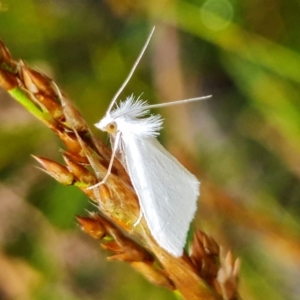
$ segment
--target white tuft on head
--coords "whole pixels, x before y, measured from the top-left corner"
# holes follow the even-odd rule
[[[104,131],[106,131],[106,126],[111,123],[114,122],[114,121],[111,115],[110,114],[106,114],[99,122],[95,124],[95,128],[96,127],[101,130]]]
[[[112,110],[110,114],[114,119],[120,117],[124,115],[129,117],[136,118],[141,117],[149,113],[149,110],[145,108],[148,104],[147,102],[139,98],[135,100],[134,96],[132,95],[128,97],[127,97],[125,101],[123,101],[116,105],[116,108]]]
[[[130,133],[134,134],[139,137],[154,137],[158,136],[163,124],[163,120],[160,115],[152,115],[145,117],[149,112],[149,109],[147,109],[148,103],[141,99],[134,100],[133,94],[125,100],[121,102],[117,105],[115,109],[105,115],[99,122],[94,125],[102,131],[108,131],[107,129],[109,124],[115,123],[117,130],[123,132],[123,134]],[[113,131],[108,133],[114,133]]]

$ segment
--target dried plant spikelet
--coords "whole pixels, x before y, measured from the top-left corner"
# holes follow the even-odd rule
[[[12,57],[8,49],[1,40],[0,43],[0,63],[5,62],[11,61],[12,59]]]
[[[151,253],[146,252],[145,249],[128,239],[124,239],[120,240],[119,238],[116,242],[108,242],[104,244],[104,247],[106,247],[106,249],[113,249],[114,247],[114,252],[118,253],[117,254],[110,257],[109,259],[112,259],[117,260],[115,259],[131,262],[140,262],[142,261],[153,262],[153,257],[149,254]]]
[[[69,160],[73,161],[79,164],[84,166],[88,166],[89,164],[87,158],[83,156],[78,155],[77,153],[66,151],[62,149],[60,151],[65,158]]]
[[[64,185],[72,185],[74,182],[74,176],[66,167],[48,159],[32,155],[32,157],[38,161],[43,167],[45,169],[41,169],[59,182]]]
[[[22,63],[21,72],[22,77],[25,88],[29,90],[30,92],[35,94],[39,92],[39,90],[35,84],[34,83],[32,79],[31,73],[27,67],[21,62]]]
[[[62,105],[67,122],[69,124],[76,134],[79,142],[83,141],[82,140],[82,133],[88,133],[92,140],[88,140],[89,145],[93,144],[97,153],[98,153],[101,159],[102,156],[106,160],[101,161],[101,165],[106,163],[108,165],[112,154],[110,149],[106,146],[103,145],[103,143],[93,137],[86,122],[82,116],[74,106],[70,100],[64,96],[57,86],[56,86]],[[131,182],[129,176],[120,162],[116,159],[114,162],[112,173],[117,173],[117,175],[121,176],[125,181],[131,185]],[[94,169],[97,169],[97,164],[91,151],[86,151],[90,163]],[[81,144],[82,148],[86,150],[85,144]],[[99,158],[96,159],[99,160]]]
[[[53,86],[52,80],[42,73],[36,71],[27,67],[21,60],[20,65],[20,76],[22,80],[23,85],[29,92],[33,94],[34,97],[32,97],[33,101],[41,106],[45,110],[51,114],[52,118],[63,122],[64,117],[62,108],[60,104],[57,100],[58,96],[55,90],[52,86]]]
[[[139,213],[139,206],[137,196],[134,191],[132,187],[125,182],[120,177],[115,174],[115,168],[113,168],[111,173],[105,184],[102,185],[96,189],[93,190],[93,193],[98,190],[105,199],[106,203],[105,211],[109,213],[113,217],[115,221],[122,223],[122,227],[125,226],[124,220],[129,222],[132,224],[138,219]],[[92,148],[84,142],[81,138],[79,134],[75,131],[76,135],[81,147],[89,161],[90,164],[98,178],[100,180],[106,175],[107,171],[107,167],[105,168],[101,162],[97,159],[97,155]],[[98,201],[101,208],[101,202],[103,201],[103,197],[96,198],[91,196],[94,200]],[[109,190],[109,193],[106,192],[105,186],[107,186]],[[124,203],[124,197],[127,200]],[[134,230],[136,228],[130,228]]]
[[[56,133],[66,146],[69,151],[78,155],[85,156],[83,151],[81,145],[77,139],[75,134],[72,132],[67,131],[63,130],[59,127],[58,128],[54,128],[55,133]]]
[[[241,266],[241,262],[240,258],[237,258],[234,263],[233,270],[232,275],[233,273],[233,275],[236,279],[237,282],[238,280],[238,279],[240,271]]]
[[[14,88],[18,86],[18,82],[15,76],[8,71],[1,69],[0,70],[0,86],[4,89],[8,91],[13,89]]]
[[[145,237],[152,250],[164,269],[168,272],[168,276],[173,283],[180,292],[184,299],[189,300],[199,300],[197,299],[214,300],[219,299],[218,295],[214,292],[204,280],[201,280],[197,271],[197,270],[188,257],[184,256],[177,258],[173,257],[157,245],[154,241],[152,237],[148,233]]]
[[[63,155],[63,157],[67,165],[68,169],[79,181],[87,184],[88,185],[92,185],[96,183],[96,179],[95,175],[90,172],[89,170],[77,163],[67,157],[68,156]]]
[[[101,141],[99,139],[95,138],[92,135],[92,140],[93,144],[97,150],[98,153],[107,161],[109,161],[111,157],[112,153],[111,149]],[[117,166],[119,164],[122,166],[120,162],[117,160],[116,159],[117,164],[116,162]]]
[[[101,239],[106,236],[112,236],[109,234],[112,234],[113,241],[105,242],[102,243],[102,247],[107,250],[116,253],[108,258],[110,260],[118,260],[130,262],[131,266],[153,283],[173,290],[175,289],[174,285],[163,271],[154,266],[154,258],[140,246],[123,235],[116,227],[99,215],[91,214],[91,218],[81,217],[77,217],[78,221],[85,232],[97,239]]]
[[[51,97],[47,95],[45,95],[41,93],[37,93],[36,92],[35,97],[40,105],[44,107],[50,113],[53,118],[54,119],[60,121],[58,122],[63,122],[64,120],[64,116],[63,111],[60,105]]]
[[[109,250],[116,253],[116,254],[109,257],[108,259],[111,260],[120,260],[130,262],[151,261],[149,260],[153,261],[149,254],[145,252],[143,248],[138,248],[136,244],[133,243],[129,240],[122,240],[121,244],[117,242],[113,241],[102,244],[102,247],[107,250]]]
[[[134,256],[128,256],[128,251],[127,253],[117,254],[112,256],[107,259],[112,260],[120,260],[129,262],[132,267],[137,271],[140,273],[151,282],[156,285],[165,287],[171,290],[175,290],[176,289],[174,285],[170,279],[168,277],[163,270],[156,268],[154,262],[149,260],[132,261],[132,259],[136,257]]]
[[[211,285],[212,285],[217,275],[218,270],[219,266],[218,262],[219,252],[219,247],[215,241],[210,237],[201,231],[197,229],[194,235],[193,241],[190,249],[191,253],[190,258],[193,263],[197,269],[201,277],[207,281]]]
[[[105,187],[107,187],[110,193],[107,193],[106,202],[108,202],[108,200],[116,206],[111,206],[112,211],[111,212],[113,219],[120,225],[124,228],[131,232],[137,233],[139,229],[139,226],[133,227],[133,225],[139,217],[140,210],[137,196],[135,193],[135,191],[121,180],[115,176],[115,177],[111,176],[111,179],[107,181],[107,184],[104,184],[100,189],[101,193],[105,192]]]
[[[20,69],[21,77],[25,86],[30,92],[35,93],[41,93],[48,96],[52,97],[53,99],[58,97],[58,95],[53,85],[53,80],[51,79],[43,73],[27,67],[21,60],[19,64],[21,71]]]
[[[105,175],[107,172],[107,168],[105,168],[101,162],[100,162],[98,154],[91,148],[89,144],[88,144],[82,139],[80,134],[74,129],[74,130],[76,137],[77,140],[81,148],[82,155],[86,157],[88,161],[95,173],[98,178],[98,179],[102,179]]]
[[[17,65],[15,61],[13,61],[12,57],[8,49],[0,39],[0,65],[1,69],[7,70],[13,73],[16,73],[17,69]]]
[[[238,275],[240,267],[240,260],[238,259],[234,260],[231,252],[230,251],[225,255],[224,251],[221,247],[220,256],[220,266],[215,283],[216,288],[225,300],[233,300],[238,299],[237,287],[238,283]]]
[[[190,258],[192,262],[199,272],[201,271],[202,267],[202,262],[205,257],[205,250],[202,243],[202,234],[200,230],[196,230],[194,234],[193,240],[189,250],[190,250]]]
[[[131,186],[132,186],[132,184],[129,176],[125,169],[121,163],[118,159],[115,159],[114,162],[112,172],[113,173],[122,178],[122,180]],[[92,138],[93,144],[94,144],[97,150],[97,154],[98,152],[106,161],[108,167],[108,161],[109,163],[112,154],[111,149],[110,149],[97,139],[96,140],[93,136]]]
[[[220,252],[220,247],[214,239],[210,236],[199,230],[198,230],[201,234],[203,236],[202,241],[206,253],[213,255],[218,256]]]
[[[153,257],[142,247],[127,237],[113,224],[105,218],[99,214],[91,213],[89,218],[77,217],[84,230],[95,238],[101,239],[105,236],[109,236],[114,240],[110,241],[102,241],[102,247],[116,253],[117,254],[113,256],[109,259],[116,259],[133,262],[134,261],[153,261]],[[101,235],[94,233],[99,231],[98,225],[101,230]]]
[[[228,252],[225,256],[223,249],[218,246],[214,239],[199,230],[196,230],[191,248],[191,260],[198,270],[201,277],[213,287],[224,300],[233,300],[238,299],[237,292],[238,275],[240,264],[239,259],[233,261],[232,253]]]
[[[152,263],[142,262],[132,262],[131,265],[133,268],[143,275],[151,282],[154,284],[165,287],[171,290],[175,290],[176,289],[173,283],[163,271],[155,269],[155,268]]]
[[[109,221],[105,218],[104,218],[100,215],[98,215],[98,218],[101,218],[101,222],[105,225],[108,233],[115,241],[121,245],[125,246],[124,241],[128,241],[130,240],[126,237],[124,235],[119,229],[119,228],[110,221]],[[122,228],[128,231],[130,231],[132,230],[132,226],[126,226],[125,224],[121,224]],[[141,246],[136,246],[136,250],[137,249],[140,251],[144,251],[145,253],[149,253],[145,249],[140,247]],[[121,218],[122,220],[124,219],[122,218]],[[128,243],[125,244],[128,245]]]
[[[24,87],[22,82],[18,76],[6,70],[0,69],[0,86],[4,89],[14,98],[20,103],[29,111],[50,128],[52,129],[55,128],[54,121],[50,114],[49,114],[44,111],[44,107],[40,105],[40,104],[35,97],[29,90]]]
[[[79,133],[89,133],[89,128],[86,122],[82,116],[79,112],[74,106],[72,102],[66,97],[62,94],[58,87],[56,85],[56,88],[60,95],[60,99],[64,113],[67,122],[73,130],[75,130]]]
[[[83,231],[88,234],[92,237],[96,239],[100,239],[104,237],[106,234],[106,232],[104,226],[99,222],[95,219],[87,217],[76,216],[77,220],[79,223]]]
[[[100,209],[107,214],[122,227],[132,233],[132,230],[136,231],[138,227],[132,227],[132,226],[138,218],[139,214],[139,208],[138,199],[133,188],[125,182],[118,176],[114,174],[114,167],[113,171],[110,175],[105,184],[102,185],[95,189],[90,190],[86,189],[85,192],[90,198],[98,203]],[[100,180],[106,175],[108,162],[105,167],[100,162],[100,160],[94,159],[95,156],[89,147],[85,148],[83,143],[83,147],[94,171],[94,173],[98,175],[98,179]]]

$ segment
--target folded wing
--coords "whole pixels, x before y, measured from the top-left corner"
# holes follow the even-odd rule
[[[122,140],[125,150],[125,156],[126,166],[139,199],[141,208],[151,233],[160,246],[168,252],[176,257],[181,257],[190,223],[194,216],[197,205],[196,205],[199,194],[199,182],[196,177],[189,172],[154,138],[139,138],[133,135],[129,135]]]

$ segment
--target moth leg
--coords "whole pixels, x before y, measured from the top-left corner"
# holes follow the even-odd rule
[[[115,140],[112,154],[109,165],[107,171],[106,175],[104,177],[101,182],[98,182],[98,183],[87,188],[88,189],[92,189],[98,187],[106,182],[106,181],[111,173],[112,168],[114,159],[117,151],[118,149],[120,138],[121,132],[117,132]]]
[[[140,222],[143,215],[141,208],[140,210],[139,217],[138,218],[133,225],[134,227],[138,225]]]

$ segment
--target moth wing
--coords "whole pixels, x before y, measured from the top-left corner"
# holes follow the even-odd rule
[[[190,223],[194,216],[197,206],[197,199],[199,195],[199,182],[196,177],[188,171],[154,138],[139,138],[133,135],[130,135],[123,139],[125,150],[125,157],[127,169],[140,202],[141,209],[151,233],[160,246],[173,255],[177,257],[181,256],[183,251]]]

